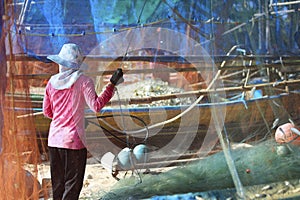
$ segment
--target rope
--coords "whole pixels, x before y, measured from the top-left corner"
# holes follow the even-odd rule
[[[117,89],[116,87],[116,91],[118,98],[119,102],[119,106],[121,113],[121,117],[123,125],[123,132],[126,136],[126,141],[127,147],[130,147],[129,142],[129,138],[126,129],[124,117],[124,113],[123,112],[121,103],[119,94]],[[130,156],[130,160],[133,172],[134,171],[135,171],[139,178],[139,183],[142,183],[142,179],[140,174],[133,161],[133,157],[132,152],[131,150]],[[122,67],[122,66],[124,63],[126,57],[128,53],[129,48],[131,44],[134,34],[132,34],[127,46],[126,50],[121,63],[120,66],[121,69]],[[140,20],[146,4],[147,2],[147,0],[145,0],[142,8],[137,21],[138,25],[140,22]],[[145,141],[147,138],[146,136]],[[146,129],[147,131],[147,128]]]

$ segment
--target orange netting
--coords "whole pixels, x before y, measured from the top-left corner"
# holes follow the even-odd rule
[[[0,127],[2,143],[2,151],[0,155],[0,176],[2,180],[0,182],[0,200],[23,199],[39,199],[39,196],[41,188],[37,176],[37,168],[40,156],[36,138],[35,124],[32,116],[28,115],[28,117],[18,118],[19,115],[30,112],[31,106],[31,102],[29,96],[29,79],[22,79],[16,80],[15,75],[26,73],[29,68],[23,63],[18,63],[11,57],[6,57],[15,46],[12,45],[11,38],[8,31],[9,27],[4,27],[3,24],[0,45],[1,50],[0,53],[1,60],[0,67],[0,88],[1,92],[0,99]],[[4,1],[4,6],[0,5],[1,9],[2,22],[13,21],[11,16],[12,10],[8,10],[10,1]],[[5,45],[5,39],[7,39],[10,45],[7,49]],[[10,23],[4,23],[8,25]]]

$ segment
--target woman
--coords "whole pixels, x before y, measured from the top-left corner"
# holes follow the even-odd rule
[[[96,95],[95,86],[91,78],[84,75],[80,69],[83,64],[83,57],[80,48],[75,43],[64,44],[58,55],[51,55],[46,57],[59,65],[59,73],[52,76],[47,84],[43,104],[43,112],[45,116],[52,119],[50,126],[48,140],[52,188],[53,192],[53,199],[73,200],[78,199],[83,184],[87,155],[87,151],[85,143],[84,114],[86,103],[93,112],[99,112],[113,96],[116,85],[124,81],[122,69],[118,69],[111,77],[110,82],[100,96]]]

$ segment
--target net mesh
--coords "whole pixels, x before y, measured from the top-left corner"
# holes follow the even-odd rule
[[[178,167],[157,175],[143,175],[142,182],[137,184],[137,180],[134,176],[121,180],[115,185],[111,191],[103,195],[101,199],[129,199],[127,198],[141,199],[158,196],[162,195],[164,196],[169,195],[171,200],[171,195],[180,194],[190,194],[185,196],[172,196],[176,199],[185,198],[204,197],[208,199],[214,198],[214,195],[203,192],[208,191],[219,191],[218,198],[223,199],[231,197],[240,198],[235,192],[227,192],[221,191],[230,188],[234,188],[234,183],[231,176],[224,154],[225,153],[218,153],[201,160],[197,161]],[[272,141],[260,143],[256,148],[246,147],[231,151],[242,183],[245,186],[265,184],[269,184],[274,182],[294,179],[294,176],[298,176],[299,172],[299,148],[292,145],[285,156],[278,156],[276,149],[276,142]],[[249,189],[244,190],[248,199],[255,198],[255,193]],[[262,169],[269,172],[267,175]],[[156,199],[164,199],[162,197]],[[191,193],[195,193],[193,196]]]
[[[18,46],[12,45],[12,41],[5,37],[7,35],[7,31],[11,26],[11,24],[6,23],[13,11],[9,9],[5,10],[7,2],[1,4],[2,27],[1,36],[1,118],[1,155],[0,159],[1,177],[1,191],[0,193],[1,199],[38,199],[41,188],[37,178],[37,165],[40,161],[39,152],[34,122],[32,117],[29,117],[20,119],[16,116],[26,113],[31,112],[33,107],[31,103],[29,88],[30,83],[28,78],[19,79],[15,77],[19,75],[30,74],[30,69],[25,62],[18,62],[6,55],[12,55],[11,52]],[[7,43],[11,48],[5,49]],[[17,96],[23,96],[19,100]],[[6,45],[5,43],[6,39],[8,39]]]
[[[126,81],[118,87],[118,92],[107,106],[99,113],[95,114],[86,108],[86,143],[89,153],[99,164],[105,155],[115,155],[109,168],[120,172],[133,170],[135,177],[122,180],[109,192],[100,196],[105,199],[140,198],[162,195],[234,188],[238,195],[244,196],[244,186],[260,184],[299,177],[298,166],[298,147],[295,143],[279,144],[274,139],[275,131],[283,124],[292,123],[298,131],[300,111],[299,103],[299,9],[296,1],[240,1],[236,0],[224,1],[211,0],[201,1],[156,0],[136,1],[113,0],[109,1],[61,1],[3,0],[0,7],[1,15],[0,87],[1,92],[0,117],[1,140],[0,168],[1,186],[0,195],[1,199],[38,199],[45,196],[39,169],[40,164],[48,160],[47,141],[50,121],[41,114],[44,89],[50,76],[58,72],[58,66],[46,59],[47,55],[58,54],[64,43],[77,43],[83,50],[88,68],[82,70],[95,81],[97,93],[101,92],[115,69],[122,67]],[[140,170],[173,166],[180,167],[157,176],[145,175]],[[147,152],[142,148],[137,156],[133,154],[135,147],[141,144],[147,145]],[[252,145],[252,148],[232,150],[233,145]],[[263,173],[277,174],[275,179]],[[197,160],[194,164],[186,160]]]

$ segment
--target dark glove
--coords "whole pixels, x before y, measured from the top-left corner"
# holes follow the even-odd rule
[[[117,85],[123,82],[124,82],[122,69],[120,68],[118,68],[114,73],[110,79],[110,82],[115,85]]]

